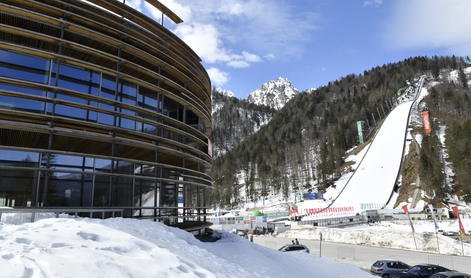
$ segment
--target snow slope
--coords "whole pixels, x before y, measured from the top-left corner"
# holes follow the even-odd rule
[[[134,277],[138,278],[153,277],[330,277],[371,277],[371,275],[350,264],[341,264],[332,259],[303,253],[282,253],[253,243],[230,233],[222,232],[220,241],[212,243],[203,243],[193,237],[190,233],[155,222],[142,220],[116,218],[107,220],[73,219],[48,219],[29,224],[15,225],[0,223],[0,277],[70,277],[105,278]]]
[[[413,102],[409,101],[402,104],[395,108],[386,119],[369,148],[368,152],[343,191],[334,202],[334,206],[357,206],[361,203],[371,203],[386,204],[391,194],[400,167],[404,142],[404,137],[408,122],[408,112]]]

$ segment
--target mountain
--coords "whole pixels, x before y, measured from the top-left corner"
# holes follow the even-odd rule
[[[299,93],[299,92],[290,81],[286,78],[279,77],[276,81],[270,81],[264,84],[263,84],[261,88],[249,94],[246,101],[259,105],[265,105],[275,109],[279,110],[292,98]]]
[[[272,119],[276,112],[276,110],[265,105],[259,105],[251,103],[246,100],[240,100],[233,96],[232,92],[213,87],[212,92],[212,133],[210,137],[213,147],[213,158],[216,158],[226,153],[241,142],[258,131],[263,126],[267,124]]]
[[[358,143],[357,121],[363,121],[365,129],[362,133],[368,137],[389,112],[399,89],[407,86],[407,80],[414,80],[423,75],[429,76],[430,83],[429,88],[441,82],[440,88],[424,100],[433,118],[440,119],[457,131],[445,139],[460,142],[454,150],[451,142],[446,144],[450,150],[450,160],[459,161],[461,155],[465,155],[471,162],[471,152],[459,152],[458,146],[465,151],[471,149],[465,142],[466,133],[459,130],[471,130],[471,121],[467,120],[471,112],[471,102],[469,84],[465,82],[471,73],[467,70],[458,70],[456,63],[463,69],[468,67],[467,62],[453,63],[454,57],[412,57],[399,62],[375,67],[358,75],[352,74],[340,78],[316,89],[297,93],[281,107],[276,100],[288,97],[291,86],[288,80],[280,78],[265,84],[245,100],[228,99],[213,121],[219,144],[228,146],[214,161],[211,173],[215,182],[208,201],[215,207],[230,209],[258,206],[275,199],[281,202],[294,201],[294,196],[303,192],[325,192],[334,186],[337,179],[351,167],[347,162],[347,153],[357,146],[356,153],[366,145]],[[460,169],[455,161],[452,171],[462,174],[445,181],[450,188],[442,188],[445,180],[442,174],[443,165],[439,135],[426,136],[419,127],[416,132],[422,137],[425,144],[418,154],[410,153],[414,160],[404,166],[405,175],[399,191],[408,201],[410,184],[419,174],[425,193],[430,197],[434,190],[441,199],[456,195],[471,200],[471,190],[466,179],[471,180],[471,163],[463,163]],[[249,123],[259,128],[256,132],[244,123],[264,115],[271,116],[268,122]],[[456,79],[449,81],[439,75],[450,69],[456,71]],[[258,110],[252,111],[248,103],[262,103],[269,106],[252,106]],[[440,131],[438,119],[431,122],[435,130]],[[245,128],[248,132],[233,136]],[[246,113],[248,117],[240,117]]]

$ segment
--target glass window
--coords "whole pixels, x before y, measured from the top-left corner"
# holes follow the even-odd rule
[[[136,179],[135,179],[134,202],[134,206],[140,207],[141,206],[153,207],[155,204],[155,191],[156,193],[155,181],[150,180]]]
[[[27,170],[0,169],[0,206],[15,207],[29,207],[34,206],[36,195],[36,191],[38,178],[37,175],[38,171]],[[26,167],[30,167],[32,166],[31,162],[23,161],[25,162],[17,162],[18,166]],[[2,161],[6,158],[2,157]]]
[[[136,128],[136,122],[134,120],[126,119],[128,118],[119,117],[118,116],[117,121],[119,121],[118,126],[128,129],[133,130],[137,129]]]
[[[118,90],[118,100],[124,103],[126,103],[132,105],[136,105],[137,95],[137,85],[123,80],[122,79],[119,83]]]
[[[111,190],[111,202],[110,206],[131,206],[132,204],[132,198],[133,180],[132,178],[116,177],[115,176],[114,181]]]
[[[95,159],[95,168],[97,172],[101,172],[110,173],[111,171],[111,160],[107,159],[97,159],[99,158]]]
[[[100,96],[106,98],[110,99],[115,100],[116,80],[116,78],[114,77],[103,74],[101,87],[101,91]]]
[[[157,93],[153,91],[143,87],[139,87],[139,97],[138,106],[155,112],[159,112],[160,110],[161,101],[158,100],[158,95]]]
[[[134,163],[127,162],[123,161],[118,161],[117,164],[117,166],[115,170],[116,173],[131,175],[133,175],[134,171]]]
[[[95,178],[94,194],[93,201],[93,206],[102,207],[106,207],[110,206],[110,195],[111,191],[110,184],[110,177],[106,176],[101,176],[97,175]]]
[[[37,168],[39,164],[38,162],[39,160],[39,153],[35,152],[16,151],[10,150],[0,150],[0,165],[9,166],[30,167]]]
[[[44,113],[45,102],[33,100],[19,98],[15,98],[15,110],[30,112],[37,113]]]
[[[62,105],[57,104],[55,110],[55,115],[79,119],[85,119],[86,114],[87,110],[79,108]]]
[[[48,189],[46,202],[48,206],[61,206],[65,207],[74,206],[89,206],[91,203],[92,181],[92,175],[86,175],[71,173],[60,173],[56,172],[55,174],[50,176],[48,180]]]
[[[49,60],[24,55],[3,50],[0,50],[0,76],[3,76],[23,80],[45,84],[49,83],[48,82]]]
[[[0,108],[5,109],[13,110],[14,108],[15,98],[13,97],[8,96],[0,95]]]
[[[98,95],[99,85],[99,74],[93,72],[89,70],[81,69],[61,64],[60,68],[58,86],[59,87],[82,92],[88,94]]]
[[[115,116],[104,113],[99,113],[98,121],[99,123],[113,126],[114,124],[114,117]]]

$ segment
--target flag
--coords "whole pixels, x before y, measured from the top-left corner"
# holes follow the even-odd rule
[[[437,223],[433,208],[434,207],[430,204],[428,205],[432,215],[433,220],[434,220],[435,225],[435,229],[438,230],[439,228],[439,227]]]
[[[405,212],[405,213],[407,216],[410,222],[413,234],[414,232],[415,234],[415,230],[412,223],[411,219],[410,219],[407,207],[407,205],[405,205],[402,207]]]
[[[452,209],[456,215],[459,221],[460,233],[462,237],[465,237],[463,236],[467,234],[466,233],[463,225],[460,218],[457,207],[455,206],[456,207],[452,207]]]

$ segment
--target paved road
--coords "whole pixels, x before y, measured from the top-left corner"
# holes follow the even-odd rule
[[[454,269],[471,274],[471,257],[454,256],[402,250],[385,248],[346,244],[327,242],[322,241],[322,256],[326,256],[337,260],[342,263],[350,263],[356,265],[362,269],[368,271],[373,263],[380,259],[398,259],[410,265],[422,263],[436,263],[448,268]],[[260,237],[254,237],[254,243],[273,249],[277,249],[286,244],[290,244],[292,239],[284,238],[258,236]],[[303,240],[299,243],[305,245],[309,248],[312,255],[319,255],[320,247],[319,241],[313,240]]]

